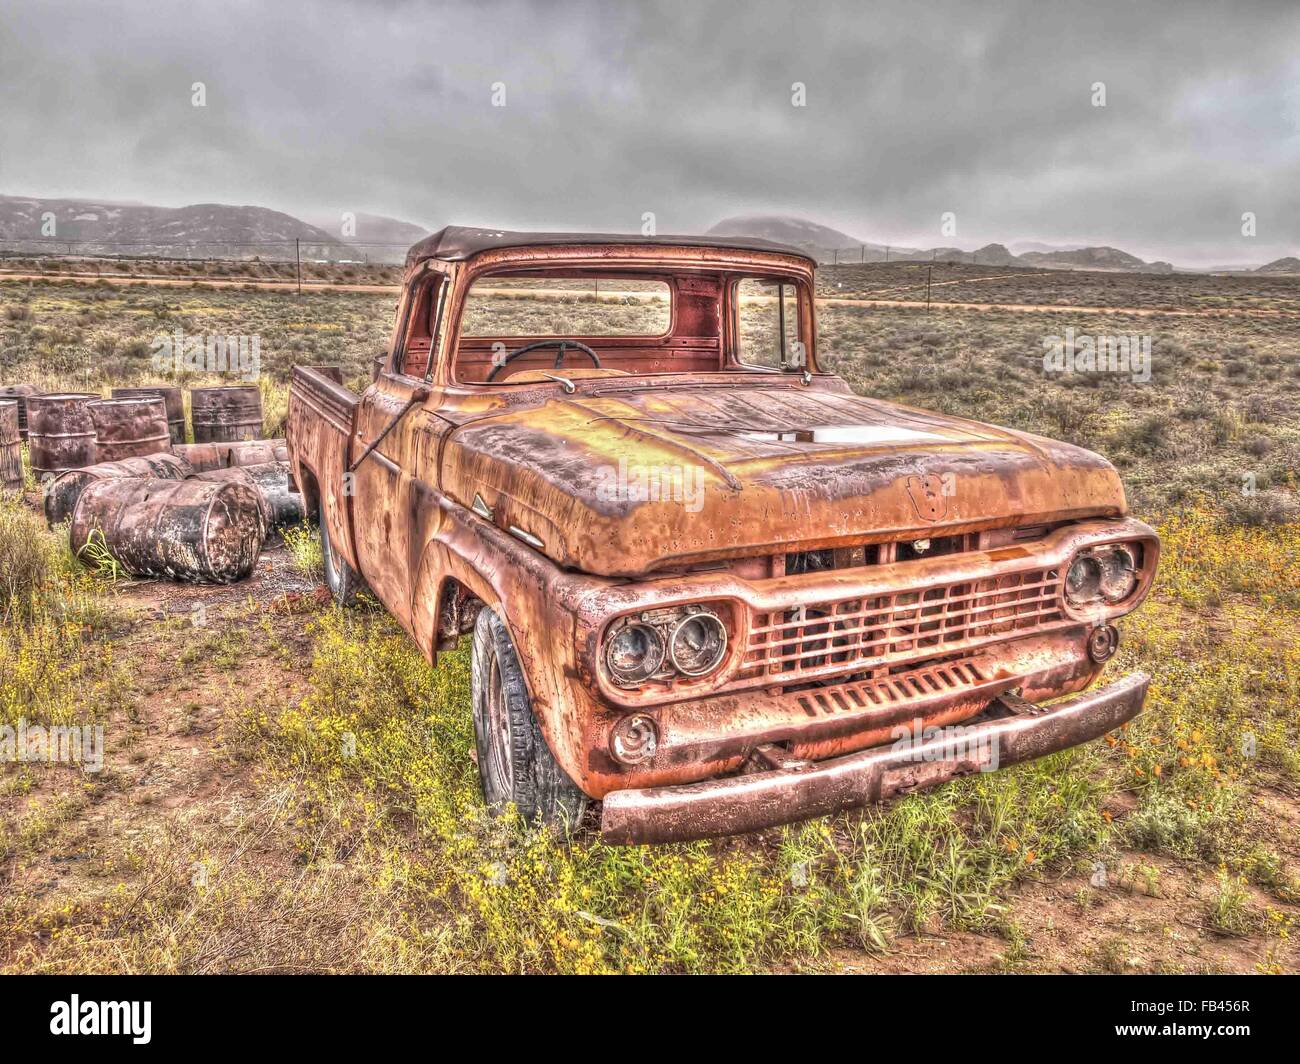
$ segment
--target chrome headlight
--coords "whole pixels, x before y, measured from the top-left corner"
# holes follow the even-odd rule
[[[621,687],[636,687],[649,680],[671,681],[675,675],[688,679],[700,678],[716,671],[726,660],[729,642],[725,608],[718,610],[695,604],[654,609],[615,620],[606,633],[603,650],[604,663],[614,683]]]
[[[632,623],[623,627],[609,639],[605,651],[606,664],[616,683],[622,686],[632,686],[640,683],[657,673],[664,662],[665,646],[664,639],[656,628],[644,623]]]
[[[688,615],[677,622],[670,632],[668,643],[669,658],[676,669],[686,676],[700,676],[712,671],[723,661],[727,650],[727,632],[720,619],[711,612],[701,611]]]
[[[1115,604],[1130,596],[1138,584],[1137,562],[1132,548],[1124,543],[1091,548],[1076,555],[1067,570],[1065,582],[1065,598],[1072,607],[1079,607],[1098,603]]]

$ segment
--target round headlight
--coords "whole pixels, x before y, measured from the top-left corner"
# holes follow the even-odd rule
[[[727,637],[726,630],[720,619],[712,613],[700,612],[685,617],[674,626],[668,639],[668,651],[671,662],[683,675],[698,676],[712,671],[721,663],[727,651]]]
[[[1065,592],[1067,600],[1073,605],[1081,605],[1096,601],[1100,596],[1103,573],[1102,565],[1094,554],[1080,554],[1072,561],[1066,575]]]
[[[654,675],[661,668],[665,653],[664,641],[658,632],[647,624],[635,623],[623,628],[609,640],[605,651],[606,664],[616,683],[625,686],[637,684]]]
[[[1097,553],[1102,570],[1100,588],[1103,598],[1110,603],[1116,603],[1128,597],[1136,587],[1138,580],[1137,568],[1133,552],[1127,546],[1116,546]]]

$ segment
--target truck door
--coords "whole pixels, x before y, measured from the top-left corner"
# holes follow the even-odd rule
[[[438,395],[426,382],[437,347],[446,282],[442,274],[434,270],[414,281],[406,302],[406,322],[397,330],[393,353],[358,404],[350,461],[356,463],[351,480],[351,518],[360,571],[374,594],[408,631],[411,627],[411,590],[425,539],[419,503],[429,486],[436,487],[438,438],[444,423],[431,412],[439,407]]]

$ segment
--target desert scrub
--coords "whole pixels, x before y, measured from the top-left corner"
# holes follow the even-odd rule
[[[1251,785],[1279,773],[1297,778],[1294,752],[1300,737],[1300,610],[1295,583],[1297,531],[1294,526],[1267,531],[1233,526],[1205,511],[1190,511],[1159,526],[1164,550],[1155,592],[1142,608],[1122,622],[1123,646],[1116,672],[1138,667],[1152,676],[1145,713],[1105,740],[1113,784],[1138,795],[1138,806],[1124,824],[1127,839],[1141,848],[1208,860],[1242,854],[1250,841]]]
[[[323,558],[319,530],[315,525],[303,524],[286,528],[282,531],[282,537],[292,558],[295,569],[304,576],[320,579],[323,575]]]
[[[7,624],[12,620],[20,620],[30,617],[58,568],[58,560],[53,541],[47,532],[43,521],[18,500],[0,494],[0,622]]]
[[[20,718],[36,724],[78,724],[101,718],[114,701],[121,678],[114,665],[112,647],[100,630],[104,616],[99,585],[76,566],[58,534],[48,531],[43,521],[16,499],[0,499],[0,589],[5,605],[0,622],[0,721],[15,725]]]
[[[1278,607],[1292,611],[1300,610],[1300,521],[1282,523],[1269,528],[1247,527],[1229,522],[1208,506],[1177,511],[1159,524],[1163,550],[1160,566],[1160,585],[1183,604],[1195,608],[1220,605],[1229,596],[1245,596],[1264,609]]]

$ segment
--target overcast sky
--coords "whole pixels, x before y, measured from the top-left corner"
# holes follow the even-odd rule
[[[867,240],[928,247],[1028,240],[1107,244],[1179,263],[1257,261],[1300,252],[1300,3],[919,3],[598,3],[203,2],[3,2],[0,8],[0,193],[136,200],[174,206],[197,202],[253,203],[310,216],[369,210],[435,227],[450,222],[510,227],[637,230],[644,212],[655,212],[659,232],[697,231],[732,213],[778,212],[805,216]],[[1257,215],[1255,238],[1240,234],[1246,210]],[[940,233],[944,211],[956,214],[956,236]],[[206,107],[191,106],[194,82],[205,83]],[[791,104],[795,82],[805,85],[806,107]],[[504,85],[505,107],[493,106],[494,83]],[[1094,106],[1097,82],[1104,83],[1105,107]]]

